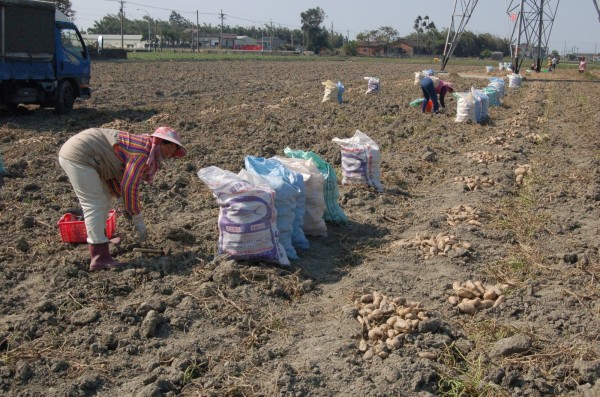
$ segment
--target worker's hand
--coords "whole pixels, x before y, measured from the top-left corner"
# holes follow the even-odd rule
[[[138,234],[138,239],[140,242],[144,242],[147,238],[147,229],[145,224],[141,212],[140,214],[134,215],[132,216],[132,220],[135,228]]]

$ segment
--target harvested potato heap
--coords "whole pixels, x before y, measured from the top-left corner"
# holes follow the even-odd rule
[[[485,214],[480,210],[468,205],[460,205],[450,209],[446,211],[447,220],[448,226],[455,226],[459,224],[464,223],[477,226],[482,226],[481,220],[485,218]]]
[[[473,191],[477,190],[483,187],[489,187],[494,186],[496,182],[493,178],[488,177],[470,176],[463,176],[459,177],[455,177],[454,180],[455,183],[463,183],[463,185],[466,190]]]
[[[487,141],[487,143],[489,143],[495,145],[505,145],[506,143],[507,138],[505,136],[499,135],[497,136],[489,137]]]
[[[447,235],[443,233],[439,233],[435,236],[425,235],[421,236],[417,233],[415,237],[416,238],[400,240],[393,245],[405,248],[416,248],[421,252],[423,259],[429,259],[435,256],[452,256],[453,251],[460,250],[472,250],[472,244],[465,242],[460,242],[455,235]]]
[[[502,303],[505,299],[504,291],[508,288],[508,284],[498,284],[491,286],[485,286],[479,281],[468,280],[464,283],[456,282],[453,283],[453,292],[457,295],[452,295],[448,297],[448,302],[454,306],[457,306],[461,312],[472,315],[481,310],[496,307]]]
[[[516,183],[518,186],[522,186],[524,177],[531,171],[531,167],[528,163],[523,165],[518,165],[514,172],[516,177]]]
[[[509,128],[508,130],[504,130],[503,133],[508,139],[512,139],[522,137],[522,134],[519,129],[519,128],[514,127],[516,128]]]
[[[356,318],[363,327],[364,333],[359,345],[359,350],[364,353],[363,358],[367,360],[376,355],[382,358],[388,357],[390,351],[398,349],[402,346],[405,335],[418,331],[418,326],[420,322],[429,318],[430,314],[421,306],[420,302],[407,302],[405,298],[399,297],[394,298],[386,296],[379,292],[374,292],[362,296],[354,302],[359,314]]]
[[[544,134],[532,133],[530,134],[529,134],[525,137],[534,143],[542,143],[550,139],[548,134]]]
[[[466,156],[470,159],[474,161],[479,164],[487,164],[491,162],[495,162],[503,160],[503,156],[498,154],[493,154],[487,151],[477,151],[475,152],[469,152]]]

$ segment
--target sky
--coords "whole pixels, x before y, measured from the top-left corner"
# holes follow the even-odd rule
[[[194,23],[198,15],[199,25],[208,24],[216,26],[221,24],[220,13],[225,15],[224,23],[233,26],[262,26],[271,24],[292,29],[300,28],[301,22],[300,14],[308,9],[319,7],[325,11],[324,27],[353,39],[359,33],[377,29],[383,26],[391,26],[402,36],[412,33],[414,21],[418,16],[429,16],[439,30],[449,27],[453,16],[462,12],[462,5],[474,1],[458,0],[458,10],[454,11],[455,0],[223,0],[218,2],[202,0],[100,0],[71,0],[72,8],[76,12],[75,23],[79,28],[88,29],[108,14],[117,16],[122,2],[126,18],[131,19],[141,19],[148,14],[153,19],[167,20],[173,10]],[[560,52],[591,53],[600,52],[600,21],[592,0],[544,0],[554,9],[558,5],[549,40],[549,49]],[[521,2],[517,0],[479,0],[465,29],[476,34],[489,33],[502,38],[510,38],[513,26],[506,11]],[[455,27],[461,21],[460,17],[454,16]],[[536,4],[541,4],[541,0],[536,0]]]

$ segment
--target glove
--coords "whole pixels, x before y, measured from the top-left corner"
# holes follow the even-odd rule
[[[141,212],[140,214],[134,215],[132,217],[133,224],[136,230],[138,235],[138,239],[140,242],[144,242],[147,238],[147,230]]]

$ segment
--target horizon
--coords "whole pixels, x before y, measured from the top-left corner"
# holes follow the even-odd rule
[[[291,29],[300,29],[300,13],[312,8],[319,7],[324,10],[326,17],[322,26],[352,40],[360,33],[378,29],[384,26],[392,26],[402,38],[414,32],[413,25],[417,16],[428,16],[440,31],[448,28],[451,22],[453,1],[449,0],[431,0],[425,5],[421,2],[411,1],[407,4],[386,4],[382,1],[375,0],[368,3],[350,0],[340,6],[336,0],[322,0],[313,5],[303,2],[290,0],[284,8],[274,0],[255,0],[251,6],[240,0],[222,1],[222,7],[209,9],[204,3],[200,8],[195,1],[187,0],[170,0],[170,7],[164,7],[163,2],[156,0],[141,0],[137,2],[114,0],[93,1],[85,0],[71,0],[72,8],[76,13],[74,23],[85,31],[107,15],[117,15],[122,2],[125,17],[132,20],[141,20],[148,16],[155,20],[167,21],[172,11],[179,13],[182,17],[195,23],[219,26],[223,12],[223,23],[232,27],[261,27],[270,24]],[[598,53],[600,46],[600,21],[592,0],[573,0],[569,1],[549,0],[558,6],[548,45],[550,51],[555,50],[561,54],[570,53]],[[479,2],[464,29],[477,35],[487,33],[509,40],[513,27],[507,12],[509,0],[502,2]]]

